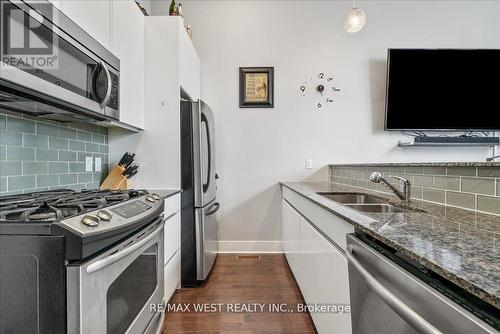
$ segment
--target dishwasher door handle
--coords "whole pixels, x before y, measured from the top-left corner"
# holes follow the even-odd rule
[[[354,247],[351,245],[347,245],[346,257],[349,263],[377,295],[394,311],[406,321],[415,329],[420,333],[431,334],[444,334],[436,328],[417,313],[395,295],[372,276],[361,264],[354,256]]]

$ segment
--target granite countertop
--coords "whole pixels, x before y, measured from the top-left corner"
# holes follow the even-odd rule
[[[500,308],[500,249],[498,242],[500,235],[500,217],[416,200],[410,201],[410,206],[427,212],[412,211],[401,213],[361,213],[317,194],[317,192],[357,192],[367,193],[386,198],[395,203],[400,201],[394,196],[347,186],[326,183],[283,182],[282,185],[305,197],[354,225],[357,230],[362,231],[393,248],[432,271],[468,291],[496,308]]]
[[[404,163],[389,163],[391,162],[383,163],[347,163],[329,164],[329,167],[500,167],[500,162],[493,161],[489,162],[483,162],[418,162],[410,163],[412,162]]]
[[[165,199],[181,192],[183,190],[177,189],[149,189],[147,190],[151,193],[155,193],[164,198]]]

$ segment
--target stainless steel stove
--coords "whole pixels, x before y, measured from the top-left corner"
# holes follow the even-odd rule
[[[75,333],[145,333],[155,331],[161,326],[162,314],[149,312],[149,304],[163,302],[163,217],[164,205],[161,197],[143,190],[86,190],[79,192],[68,190],[55,190],[10,196],[0,197],[0,311],[0,332]]]

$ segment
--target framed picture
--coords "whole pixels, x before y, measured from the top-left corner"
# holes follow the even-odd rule
[[[273,93],[274,89],[274,67],[240,67],[239,71],[240,89],[240,99],[239,104],[240,108],[274,108],[274,97]]]

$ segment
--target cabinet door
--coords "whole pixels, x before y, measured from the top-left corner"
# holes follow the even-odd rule
[[[347,261],[343,254],[314,228],[305,219],[301,218],[300,225],[300,244],[301,270],[304,274],[300,276],[301,281],[299,285],[305,300],[308,305],[340,305],[344,307],[350,304],[348,273],[348,268]],[[351,320],[350,313],[318,313],[312,312],[311,315],[319,334],[327,334],[331,333],[342,334],[351,334]]]
[[[61,0],[61,10],[71,19],[105,47],[110,49],[111,43],[111,0]]]
[[[112,51],[120,60],[120,121],[139,128],[144,128],[144,15],[133,0],[122,0],[120,1],[112,1]]]
[[[299,212],[310,221],[331,240],[342,249],[345,250],[346,246],[346,235],[350,233],[354,233],[354,226],[331,212],[323,208],[309,199],[285,187],[283,189],[283,197]]]
[[[300,214],[293,209],[286,201],[283,201],[282,206],[282,247],[285,254],[288,262],[292,271],[297,280],[298,271],[297,273],[299,264],[298,259],[300,246],[299,242],[300,224]]]
[[[169,301],[176,289],[180,288],[181,270],[181,261],[180,250],[174,254],[174,255],[170,260],[164,267],[164,283],[165,301]]]
[[[183,20],[180,21],[179,52],[179,66],[180,84],[186,93],[188,93],[192,100],[196,100],[200,98],[200,61],[195,49],[183,25]]]
[[[56,8],[61,9],[61,1],[63,0],[48,0],[49,2],[53,4]]]
[[[181,196],[180,194],[176,194],[174,195],[166,198],[165,201],[165,208],[164,213],[165,217],[168,217],[180,211],[181,200]]]
[[[180,248],[180,239],[181,235],[180,232],[180,228],[181,216],[179,212],[166,220],[165,224],[164,243],[165,257],[164,262],[167,263],[172,257]]]

